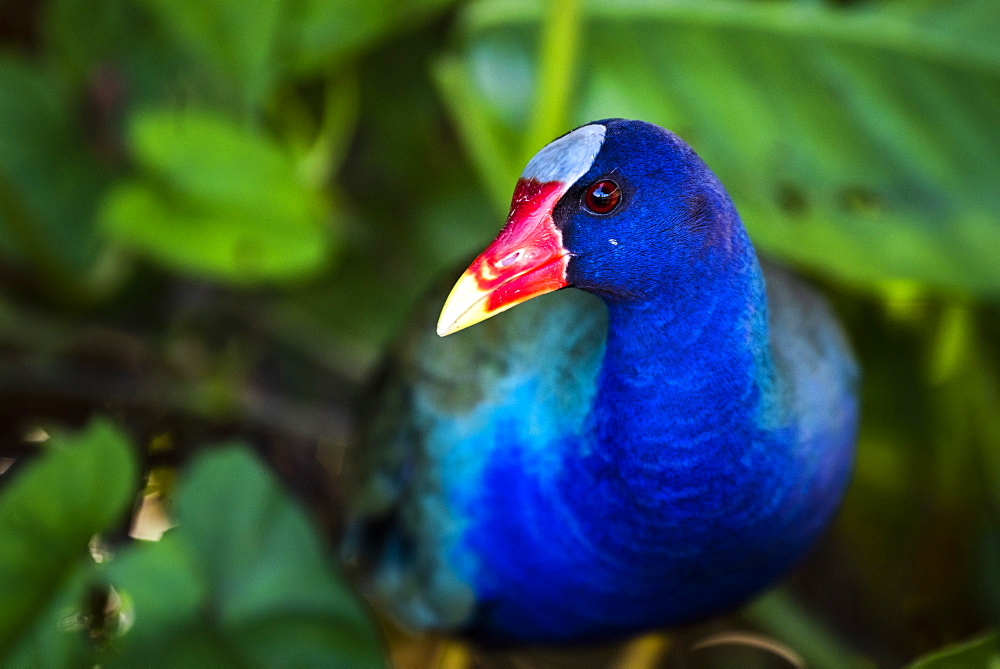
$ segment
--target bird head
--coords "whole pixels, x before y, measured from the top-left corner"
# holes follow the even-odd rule
[[[528,162],[516,185],[507,222],[498,236],[472,263],[453,288],[441,312],[437,330],[441,337],[468,327],[534,297],[571,285],[601,295],[606,301],[639,300],[684,284],[694,270],[730,247],[734,229],[741,228],[731,202],[715,176],[686,143],[669,131],[647,122],[613,119],[586,124],[549,143]]]

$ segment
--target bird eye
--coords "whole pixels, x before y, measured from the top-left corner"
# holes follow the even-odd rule
[[[585,192],[584,203],[587,209],[594,213],[601,214],[607,214],[613,211],[619,205],[621,198],[621,191],[618,185],[613,181],[604,179],[597,181],[589,186]]]

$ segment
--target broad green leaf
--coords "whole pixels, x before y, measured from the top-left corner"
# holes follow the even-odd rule
[[[50,451],[18,476],[0,495],[0,590],[3,594],[3,604],[0,608],[0,665],[16,650],[19,658],[59,655],[53,648],[43,649],[46,645],[62,647],[73,642],[60,629],[59,620],[82,587],[78,572],[92,562],[88,549],[90,539],[121,519],[135,493],[137,482],[137,466],[132,452],[121,433],[107,422],[95,421],[81,434],[50,439]]]
[[[3,660],[3,667],[19,668],[90,666],[94,664],[95,651],[86,631],[87,622],[83,613],[89,586],[96,582],[98,565],[88,558],[81,557],[73,567],[68,570],[66,579],[47,607],[40,609],[33,627],[27,630],[17,644]]]
[[[160,542],[138,547],[111,566],[112,579],[134,610],[135,624],[120,640],[117,659],[121,666],[269,666],[362,667],[382,666],[377,636],[363,609],[337,577],[334,566],[302,511],[245,448],[229,447],[205,456],[193,465],[177,492],[176,513],[180,526],[168,532]]]
[[[855,282],[870,284],[887,279],[912,279],[957,289],[1000,294],[1000,266],[994,255],[1000,243],[1000,190],[997,186],[997,157],[1000,153],[1000,118],[994,106],[1000,95],[1000,6],[993,0],[965,0],[961,2],[873,3],[844,9],[803,2],[744,3],[733,0],[642,2],[620,0],[586,3],[586,34],[581,46],[574,122],[610,117],[642,118],[672,129],[691,143],[725,182],[757,243],[765,250]],[[539,2],[490,2],[472,4],[463,24],[467,92],[488,102],[497,134],[515,128],[524,134],[536,75],[534,59],[541,11]],[[509,164],[508,188],[520,166]],[[453,110],[460,119],[471,115],[460,105]],[[471,148],[490,148],[491,142],[483,140]],[[452,93],[448,99],[461,105],[462,96]]]
[[[71,115],[68,101],[61,93],[56,81],[35,68],[10,57],[0,55],[0,253],[47,267],[35,268],[44,271],[53,267],[66,271],[81,270],[97,254],[97,237],[94,233],[94,212],[97,200],[106,182],[106,174],[86,145],[81,130]]]
[[[1000,665],[1000,633],[993,632],[986,635],[970,641],[944,648],[922,657],[911,664],[909,669],[997,669]]]
[[[104,227],[112,236],[163,263],[188,272],[243,283],[297,278],[319,269],[330,253],[330,213],[322,197],[303,183],[291,163],[267,137],[241,128],[209,112],[152,112],[139,115],[130,130],[130,144],[144,170],[144,180],[120,184],[108,197],[102,213]]]

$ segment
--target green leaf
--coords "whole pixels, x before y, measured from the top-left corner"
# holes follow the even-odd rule
[[[95,653],[86,632],[87,621],[82,611],[89,585],[95,582],[98,567],[91,559],[81,558],[67,573],[66,579],[47,607],[40,609],[34,625],[27,630],[8,656],[4,658],[3,666],[19,668],[93,666]]]
[[[321,195],[303,184],[291,163],[267,137],[241,128],[222,118],[205,112],[191,111],[179,113],[153,112],[139,115],[130,128],[130,145],[145,170],[143,180],[121,184],[109,195],[101,215],[106,230],[117,239],[160,262],[185,271],[239,283],[294,279],[319,269],[330,253],[330,212]]]
[[[50,451],[11,482],[0,497],[0,590],[3,594],[3,605],[0,609],[0,664],[22,645],[16,656],[21,658],[58,655],[49,645],[61,648],[73,641],[60,629],[58,618],[65,614],[65,606],[75,601],[83,586],[78,571],[93,563],[88,550],[90,539],[121,519],[133,497],[137,484],[137,468],[134,456],[123,435],[109,423],[96,421],[80,434],[50,440]]]
[[[94,233],[94,209],[106,182],[106,174],[85,144],[82,133],[70,115],[70,106],[54,80],[35,68],[9,57],[0,56],[0,251],[9,257],[32,263],[38,271],[66,275],[56,278],[63,281],[86,266],[98,252],[97,237]]]
[[[1000,267],[993,252],[1000,244],[1000,190],[996,186],[996,156],[1000,154],[1000,118],[994,108],[1000,96],[1000,6],[992,0],[969,0],[953,3],[864,3],[852,8],[831,8],[820,3],[707,1],[639,2],[620,0],[587,4],[588,36],[579,52],[582,59],[573,120],[577,123],[608,117],[642,118],[671,128],[690,142],[725,182],[757,243],[765,250],[855,282],[870,284],[894,278],[912,279],[957,289],[1000,294]],[[542,10],[539,3],[479,2],[465,14],[462,56],[470,69],[467,84],[493,109],[493,126],[527,129],[526,111],[537,76],[533,59]],[[523,81],[520,95],[511,95],[509,82]]]
[[[997,669],[1000,665],[1000,632],[995,631],[986,635],[973,640],[947,647],[924,656],[909,665],[911,669]]]
[[[160,666],[268,666],[383,667],[376,633],[364,610],[341,582],[303,511],[296,505],[245,448],[230,447],[205,456],[193,465],[177,494],[176,511],[179,527],[168,532],[160,542],[138,547],[111,566],[112,581],[134,608],[135,624],[120,640],[118,663],[123,666],[147,666],[154,661]]]

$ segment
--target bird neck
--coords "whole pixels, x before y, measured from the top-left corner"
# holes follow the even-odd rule
[[[732,438],[768,422],[774,412],[774,371],[770,353],[766,299],[762,272],[746,233],[740,227],[725,248],[710,248],[682,281],[674,277],[661,283],[665,287],[640,300],[608,300],[609,324],[606,348],[591,417],[597,450],[625,466],[638,464],[646,472],[650,462],[665,462],[674,454],[678,461],[692,462],[689,457],[715,461],[714,467],[739,454],[730,452],[748,440]]]

